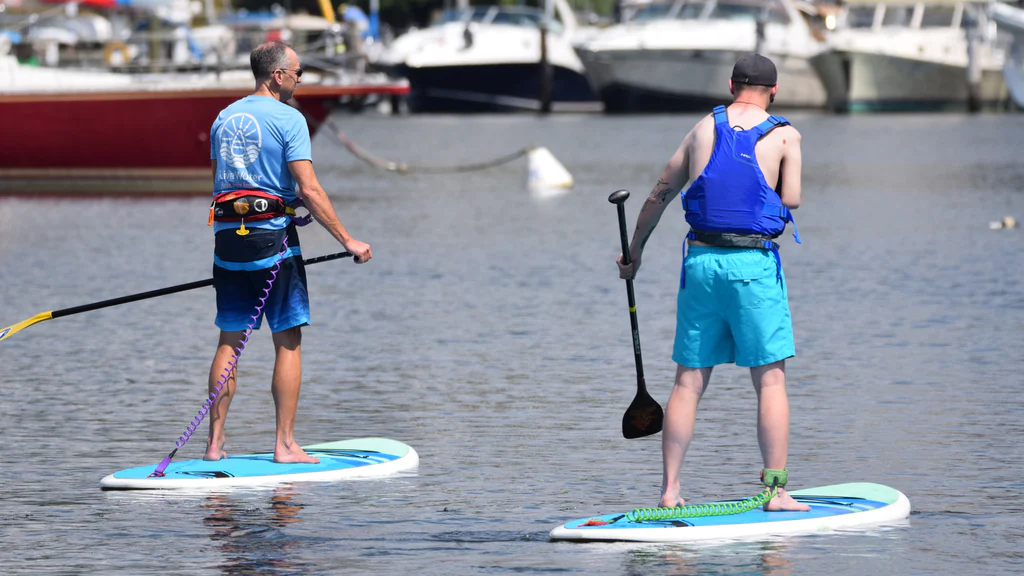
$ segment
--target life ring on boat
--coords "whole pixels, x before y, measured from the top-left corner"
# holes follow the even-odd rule
[[[129,59],[128,46],[123,42],[115,41],[107,44],[104,50],[104,60],[110,67],[119,67],[128,64]]]

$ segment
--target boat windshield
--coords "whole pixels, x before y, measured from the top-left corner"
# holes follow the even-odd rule
[[[454,22],[510,25],[537,28],[545,18],[542,11],[528,7],[475,6],[470,8],[446,10],[434,24],[442,24]],[[561,33],[563,29],[562,24],[556,19],[551,24],[549,30],[555,33]]]
[[[708,17],[710,19],[735,20],[745,20],[756,21],[762,17],[766,22],[788,24],[790,20],[781,2],[777,0],[773,1],[743,0],[720,0],[716,2]]]
[[[649,21],[670,18],[675,5],[671,3],[660,3],[658,4],[649,4],[637,7],[635,12],[629,20],[632,22],[647,22]]]
[[[708,19],[757,21],[761,17],[767,22],[787,24],[791,21],[780,0],[683,0],[670,4],[650,4],[638,8],[630,21],[639,22],[670,18],[687,20]]]

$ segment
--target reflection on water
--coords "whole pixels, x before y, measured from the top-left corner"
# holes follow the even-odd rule
[[[638,576],[654,573],[676,576],[689,576],[726,570],[732,573],[760,574],[766,576],[787,576],[795,573],[795,564],[786,557],[786,553],[790,548],[785,541],[774,540],[761,542],[733,542],[727,545],[727,550],[724,555],[730,558],[730,562],[720,562],[713,558],[709,559],[706,552],[717,548],[720,554],[723,550],[723,544],[705,544],[687,545],[684,550],[679,547],[665,546],[631,550],[625,559],[623,573]]]
[[[260,574],[282,574],[301,573],[312,566],[298,557],[305,544],[295,536],[289,536],[288,527],[301,522],[300,514],[306,506],[300,502],[301,494],[291,487],[281,487],[273,490],[268,497],[254,501],[250,499],[235,499],[229,494],[212,494],[205,499],[200,506],[204,516],[203,523],[209,530],[209,537],[219,550],[223,559],[216,567],[226,575]],[[262,500],[263,506],[257,505]]]

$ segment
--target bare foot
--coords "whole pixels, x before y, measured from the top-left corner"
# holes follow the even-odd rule
[[[667,493],[663,494],[659,502],[659,507],[665,507],[670,508],[678,506],[685,506],[685,500],[678,496],[678,492],[673,493],[675,494]]]
[[[766,511],[810,511],[810,506],[800,503],[795,500],[783,489],[779,488],[777,494],[768,502],[762,507]]]
[[[203,459],[209,461],[217,461],[229,457],[223,449],[225,438],[222,438],[219,443],[215,444],[208,438],[207,441],[207,449]]]
[[[321,463],[319,459],[314,457],[308,456],[302,448],[293,443],[290,446],[279,444],[275,448],[273,461],[277,463],[305,463],[314,464]]]

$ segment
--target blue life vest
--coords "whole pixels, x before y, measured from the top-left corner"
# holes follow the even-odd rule
[[[776,127],[790,125],[783,117],[772,116],[750,130],[734,130],[729,124],[725,106],[719,106],[714,109],[715,135],[714,147],[708,164],[682,197],[685,218],[691,228],[686,238],[721,247],[751,247],[772,251],[777,263],[777,277],[781,282],[781,261],[778,250],[779,246],[772,240],[782,234],[788,221],[794,223],[794,237],[797,243],[801,243],[791,211],[781,203],[780,195],[766,181],[756,159],[755,148],[758,141]],[[686,240],[683,244],[684,267],[680,286],[685,287],[685,268]]]

